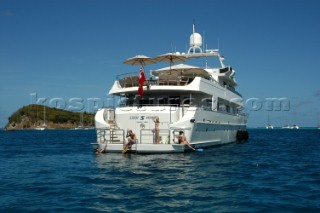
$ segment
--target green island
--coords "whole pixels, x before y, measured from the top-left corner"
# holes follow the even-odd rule
[[[37,126],[45,125],[47,129],[71,129],[78,128],[76,129],[89,128],[94,128],[94,114],[86,112],[73,112],[65,110],[49,107],[48,106],[44,107],[43,105],[32,104],[32,105],[25,106],[19,109],[15,112],[8,118],[8,122],[4,129],[9,130],[35,129]]]

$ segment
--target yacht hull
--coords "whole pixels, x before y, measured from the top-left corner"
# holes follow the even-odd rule
[[[127,129],[131,129],[136,135],[137,139],[137,143],[132,145],[127,151],[130,152],[144,154],[177,153],[192,151],[188,146],[178,144],[177,137],[180,131],[185,131],[187,139],[194,148],[207,148],[230,143],[237,142],[237,131],[246,131],[246,119],[244,115],[234,115],[193,108],[186,111],[181,107],[176,107],[173,113],[172,107],[162,107],[161,112],[155,113],[155,107],[147,107],[143,109],[136,107],[124,107],[113,110],[111,109],[103,109],[97,112],[96,119],[97,143],[92,143],[93,149],[99,149],[109,153],[122,153],[124,145],[128,141],[125,137]],[[156,143],[153,131],[154,124],[152,120],[156,114],[161,118],[160,121],[165,121],[160,123],[160,144]]]

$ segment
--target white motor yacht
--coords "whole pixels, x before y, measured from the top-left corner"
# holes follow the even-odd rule
[[[141,65],[140,76],[138,72],[118,75],[108,94],[116,97],[119,102],[114,108],[103,108],[97,111],[95,118],[95,125],[97,133],[97,141],[91,145],[95,148],[106,152],[161,153],[179,153],[194,150],[181,142],[178,135],[183,135],[193,148],[202,149],[218,145],[236,142],[243,142],[248,140],[247,123],[247,115],[242,112],[243,106],[242,96],[236,90],[237,85],[234,68],[224,65],[224,58],[220,53],[218,49],[202,50],[202,38],[200,34],[196,33],[193,25],[193,32],[190,37],[190,47],[187,53],[169,53],[151,58],[141,55],[128,59],[123,63]],[[144,73],[145,65],[154,64],[158,65],[162,62],[167,62],[171,65],[160,69],[151,70],[149,76]],[[132,130],[136,137],[136,142],[131,144],[124,150],[127,140],[126,136],[128,130]],[[192,59],[205,59],[204,66],[197,66],[188,64]],[[213,67],[207,66],[207,60],[217,60],[219,66]],[[155,129],[154,117],[159,117],[158,127]],[[141,84],[141,77],[145,78]]]

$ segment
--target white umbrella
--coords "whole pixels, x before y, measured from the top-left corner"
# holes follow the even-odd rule
[[[135,55],[137,56],[128,59],[123,62],[123,63],[131,65],[139,65],[141,66],[143,71],[144,71],[144,65],[153,64],[157,62],[153,59],[144,55]],[[139,79],[139,83],[142,75],[145,76],[144,74],[145,73],[140,73]],[[147,86],[149,89],[149,83],[147,80]],[[142,87],[142,93],[140,94],[143,94],[143,89]],[[141,72],[141,70],[139,71]],[[145,80],[145,77],[144,78]],[[139,88],[140,90],[140,87]],[[139,90],[138,91],[139,93]]]
[[[168,62],[173,63],[178,62],[182,62],[187,60],[187,57],[183,55],[172,53],[168,53],[166,54],[160,55],[155,57],[154,59],[159,62]]]
[[[124,62],[125,64],[134,65],[138,65],[145,66],[143,65],[153,64],[157,62],[153,59],[144,55],[136,55],[136,56],[125,60]]]
[[[187,60],[187,57],[183,55],[171,53],[167,53],[167,54],[160,55],[154,58],[156,61],[161,62],[169,62],[170,64],[170,70],[171,68],[172,63],[179,62],[183,62]]]

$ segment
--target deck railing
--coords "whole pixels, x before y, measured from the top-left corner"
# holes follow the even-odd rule
[[[152,78],[147,79],[145,83],[145,86],[150,85],[162,86],[163,85],[182,86],[188,85],[189,83],[193,81],[194,77],[186,76],[179,76],[174,75],[170,76],[163,76]],[[140,76],[135,73],[125,73],[127,74],[122,74],[117,76],[116,78],[118,81],[121,87],[126,88],[131,87],[135,87],[139,86],[138,81],[139,77]]]
[[[156,141],[155,131],[152,129],[141,129],[140,132],[140,138],[139,143],[142,144],[154,144],[158,143]],[[170,134],[169,129],[159,129],[159,131],[160,143],[165,144],[170,144]]]
[[[97,143],[102,144],[125,144],[127,141],[125,137],[125,130],[123,129],[119,129],[115,130],[111,129],[102,129],[96,128],[97,134]],[[155,139],[155,135],[154,131],[151,130],[153,129],[141,129],[139,133],[137,135],[136,133],[137,143],[140,144],[154,144],[156,143]],[[159,132],[160,139],[160,143],[165,144],[169,144],[173,142],[174,141],[170,141],[170,134],[169,129],[160,129]]]
[[[122,129],[112,129],[98,128],[96,129],[97,133],[97,142],[101,144],[108,143],[118,143],[122,144],[126,142],[125,139],[125,131]]]

